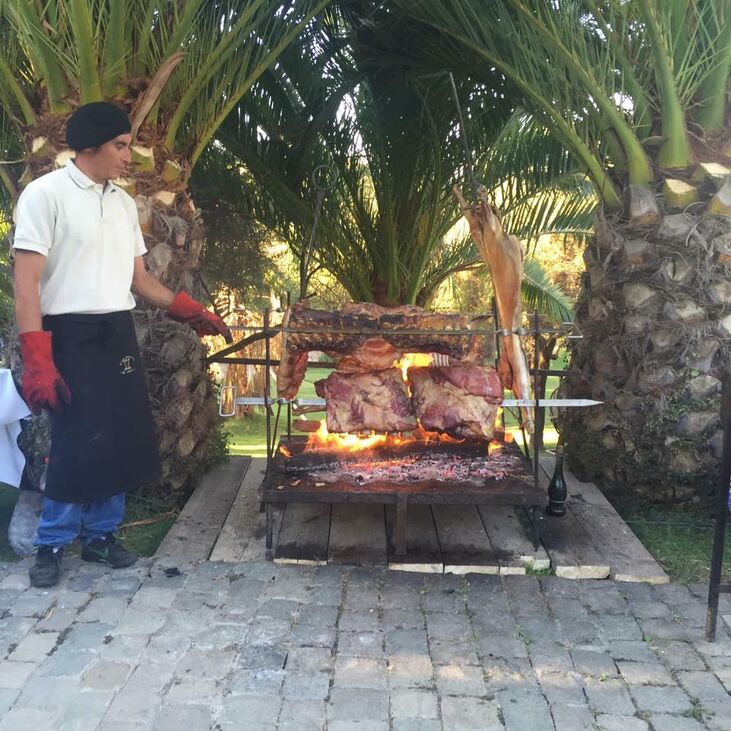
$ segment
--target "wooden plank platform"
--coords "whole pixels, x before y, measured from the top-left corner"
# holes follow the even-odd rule
[[[387,548],[386,543],[384,505],[362,503],[360,504],[333,504],[332,509],[328,555],[328,562],[333,563],[367,566],[387,564]]]
[[[434,516],[445,573],[463,574],[471,573],[499,574],[500,568],[497,557],[486,533],[477,507],[473,505],[435,505]]]
[[[158,561],[169,562],[173,561],[179,565],[205,560],[209,558],[217,542],[226,518],[229,514],[252,458],[236,456],[230,459],[227,463],[218,466],[205,475],[189,499],[172,527],[159,546],[154,557]]]
[[[526,574],[526,567],[535,570],[544,570],[549,568],[550,561],[544,547],[534,548],[525,526],[521,521],[519,513],[520,509],[510,506],[482,506],[478,507],[486,533],[497,556],[501,574]]]
[[[668,577],[626,525],[595,485],[578,481],[566,471],[569,494],[567,516],[543,519],[543,546],[534,552],[526,507],[491,505],[408,504],[405,555],[395,553],[395,506],[379,503],[289,503],[274,508],[275,561],[301,563],[341,563],[387,566],[392,569],[428,572],[452,572],[515,573],[551,567],[556,575],[573,579],[612,578],[619,581],[668,582]],[[263,559],[265,555],[264,514],[259,511],[260,489],[263,483],[265,459],[254,459],[242,479],[238,473],[246,462],[230,462],[226,470],[210,473],[195,495],[157,554],[179,558],[181,546],[188,544],[188,556],[201,560],[209,552],[211,560],[238,562]],[[541,456],[541,479],[544,489],[553,470],[553,454]],[[233,494],[237,495],[221,528],[204,529],[205,537],[197,535],[205,522],[221,521]],[[221,490],[221,502],[217,505],[214,490]],[[205,545],[218,536],[212,551]]]
[[[418,504],[408,507],[406,535],[406,555],[397,555],[395,544],[395,506],[386,506],[386,528],[388,563],[389,569],[429,573],[442,573],[444,569],[443,561],[431,506]]]
[[[610,557],[610,577],[617,581],[643,582],[657,584],[669,582],[669,577],[617,513],[604,495],[594,484],[579,481],[570,472],[564,471],[569,495],[568,510],[587,530],[597,546],[601,546],[604,553]],[[549,454],[543,454],[539,463],[547,480],[554,470],[554,456]]]
[[[274,554],[274,561],[278,563],[293,563],[311,565],[322,565],[327,563],[331,515],[331,505],[314,503],[304,504],[289,503],[285,507]]]

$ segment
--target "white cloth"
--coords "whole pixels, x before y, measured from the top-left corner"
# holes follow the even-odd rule
[[[17,438],[21,431],[19,420],[30,416],[30,411],[25,403],[18,393],[14,383],[10,369],[0,369],[0,481],[15,487],[19,486],[23,470],[25,466],[25,458],[17,445]]]
[[[45,175],[28,184],[19,198],[15,218],[14,249],[35,251],[47,257],[41,280],[41,310],[43,315],[74,313],[98,314],[133,309],[136,303],[130,291],[135,257],[146,253],[135,201],[110,181],[104,186],[93,181],[70,160],[65,167]]]

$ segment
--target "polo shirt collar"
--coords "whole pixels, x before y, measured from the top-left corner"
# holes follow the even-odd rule
[[[74,183],[81,188],[87,189],[96,185],[102,187],[101,184],[96,183],[77,167],[73,160],[68,160],[65,167]],[[117,188],[112,181],[108,181],[107,184],[109,190]]]

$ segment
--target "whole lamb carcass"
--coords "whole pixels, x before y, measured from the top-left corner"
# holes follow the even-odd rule
[[[471,233],[480,254],[490,272],[496,297],[500,328],[508,332],[502,338],[501,361],[498,369],[504,386],[511,389],[518,399],[531,399],[530,379],[527,364],[520,337],[516,332],[521,324],[521,314],[520,296],[523,273],[523,252],[519,240],[505,232],[500,219],[488,203],[484,187],[480,186],[477,191],[478,203],[470,206],[465,200],[459,187],[455,186],[453,191],[469,224]],[[532,410],[522,406],[524,424],[529,433],[534,433],[534,424]]]

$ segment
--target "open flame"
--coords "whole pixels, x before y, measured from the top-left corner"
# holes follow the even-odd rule
[[[410,443],[463,443],[464,440],[454,438],[445,434],[427,431],[420,427],[413,431],[397,435],[372,432],[366,435],[347,433],[329,433],[326,424],[323,420],[317,431],[310,434],[304,451],[337,451],[352,452],[370,449],[376,446],[398,446]]]
[[[402,377],[405,382],[407,382],[407,372],[410,367],[414,366],[418,367],[423,366],[428,366],[432,365],[432,356],[428,353],[405,353],[401,358],[394,363],[394,367],[399,368],[402,372]]]

